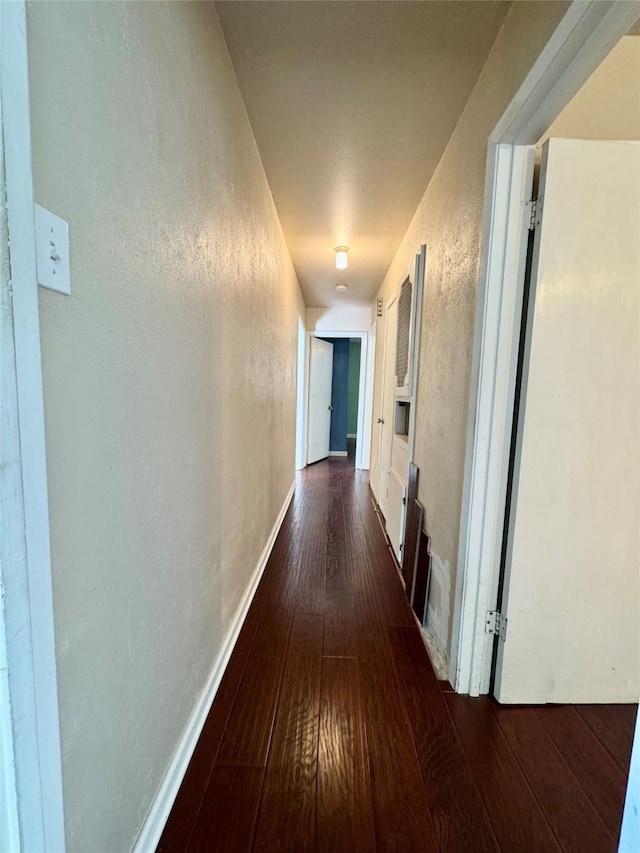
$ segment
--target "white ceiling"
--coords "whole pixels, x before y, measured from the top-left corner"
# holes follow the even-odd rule
[[[510,3],[487,1],[445,2],[378,2],[338,0],[230,2],[222,1],[217,8],[293,262],[308,306],[362,305],[371,303],[443,152],[489,52]],[[334,246],[350,246],[347,274],[335,270]],[[335,291],[336,282],[345,280],[349,290],[341,294]]]

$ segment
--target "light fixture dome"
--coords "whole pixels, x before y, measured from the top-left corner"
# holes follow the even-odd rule
[[[341,283],[337,284],[335,289],[339,292],[343,292],[347,290],[347,285],[344,283]]]
[[[349,250],[347,246],[339,246],[335,248],[336,256],[336,269],[343,270],[347,269],[348,263],[348,256],[347,254]]]

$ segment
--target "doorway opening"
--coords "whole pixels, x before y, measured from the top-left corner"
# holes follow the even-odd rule
[[[355,462],[358,438],[358,413],[361,355],[361,341],[357,338],[335,338],[322,336],[321,339],[333,345],[330,427],[329,456],[347,457],[351,465],[355,467]]]
[[[296,467],[300,469],[319,460],[333,456],[347,458],[356,469],[368,470],[370,460],[373,393],[373,361],[368,332],[356,332],[327,330],[299,333],[298,366],[300,380],[298,385],[297,442]]]

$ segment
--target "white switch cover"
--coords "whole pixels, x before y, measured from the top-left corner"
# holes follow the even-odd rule
[[[37,267],[38,285],[66,294],[71,294],[69,255],[69,227],[67,222],[35,203],[35,224]]]

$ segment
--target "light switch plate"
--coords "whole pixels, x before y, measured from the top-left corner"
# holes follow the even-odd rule
[[[69,295],[71,291],[69,256],[69,227],[67,222],[39,205],[35,203],[35,226],[38,285]]]

